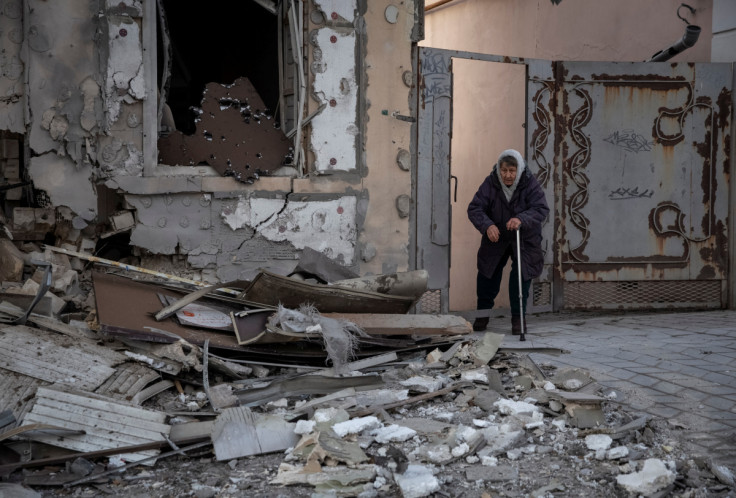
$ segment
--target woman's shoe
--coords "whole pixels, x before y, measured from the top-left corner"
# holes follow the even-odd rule
[[[521,335],[522,330],[521,317],[520,315],[512,315],[512,335]],[[526,322],[524,324],[524,334],[527,331]]]
[[[489,317],[477,317],[474,322],[473,325],[473,330],[476,331],[481,331],[486,330],[489,321]]]

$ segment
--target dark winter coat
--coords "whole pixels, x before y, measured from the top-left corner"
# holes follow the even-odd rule
[[[521,177],[509,203],[503,193],[495,168],[482,183],[468,207],[468,218],[483,236],[477,257],[477,270],[487,278],[491,278],[505,251],[511,246],[514,261],[516,257],[516,232],[505,229],[508,220],[515,217],[521,220],[521,262],[523,280],[529,280],[537,277],[542,273],[544,259],[541,244],[542,240],[541,227],[549,212],[544,192],[534,175],[525,167],[521,172]],[[499,242],[491,242],[486,234],[487,229],[495,223],[500,233]]]

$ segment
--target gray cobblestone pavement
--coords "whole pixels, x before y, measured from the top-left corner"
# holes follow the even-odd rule
[[[613,313],[609,314],[541,315],[528,317],[529,331],[526,342],[519,342],[519,337],[508,335],[504,338],[503,347],[556,347],[570,352],[559,356],[531,353],[530,357],[539,364],[549,364],[560,368],[569,367],[584,368],[603,386],[615,389],[618,395],[615,402],[621,402],[627,410],[652,415],[686,427],[687,443],[693,452],[710,457],[732,468],[736,468],[736,311],[713,311],[635,314]],[[494,318],[489,325],[488,331],[508,333],[510,326],[508,318]]]

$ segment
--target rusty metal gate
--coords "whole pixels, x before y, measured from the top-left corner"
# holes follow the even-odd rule
[[[725,307],[728,295],[728,226],[731,116],[733,74],[731,64],[659,63],[553,62],[423,48],[419,49],[418,65],[417,124],[415,196],[416,267],[429,269],[431,290],[420,304],[420,311],[448,312],[450,205],[450,136],[452,128],[452,58],[523,64],[527,67],[527,162],[545,189],[553,215],[544,227],[544,239],[553,246],[545,254],[545,271],[533,287],[533,311],[606,308],[641,309],[688,307]]]

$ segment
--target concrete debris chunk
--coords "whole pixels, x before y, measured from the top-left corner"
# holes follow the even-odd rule
[[[424,392],[428,393],[438,391],[444,387],[444,383],[441,379],[427,376],[414,376],[400,382],[401,386],[407,387],[411,390],[419,392]]]
[[[371,434],[375,436],[377,442],[381,444],[391,442],[404,442],[418,434],[412,429],[394,424],[374,430]]]
[[[338,437],[343,437],[349,434],[358,434],[366,430],[375,429],[381,426],[381,423],[376,416],[369,416],[365,417],[361,417],[337,423],[331,427]]]
[[[493,404],[501,414],[514,416],[519,415],[531,416],[535,413],[539,413],[539,408],[532,404],[521,401],[515,401],[507,399],[500,399]]]
[[[648,497],[669,486],[675,482],[676,474],[662,460],[653,458],[645,460],[641,471],[617,476],[616,480],[619,485],[631,493]]]
[[[431,494],[440,490],[440,483],[429,468],[421,465],[409,465],[406,471],[402,474],[394,474],[394,478],[401,492],[403,498],[420,498]]]
[[[23,254],[15,245],[12,241],[4,238],[0,238],[0,282],[6,281],[17,282],[21,281],[23,274],[24,261]]]
[[[720,465],[710,461],[709,466],[710,470],[720,482],[728,486],[736,487],[736,478],[733,473],[729,468],[724,465]]]
[[[605,450],[609,449],[612,443],[612,439],[610,436],[602,434],[593,434],[586,436],[585,441],[586,447],[590,450],[596,451],[597,450]]]
[[[608,450],[605,457],[609,460],[615,460],[624,458],[629,455],[629,449],[625,446],[618,446]]]

